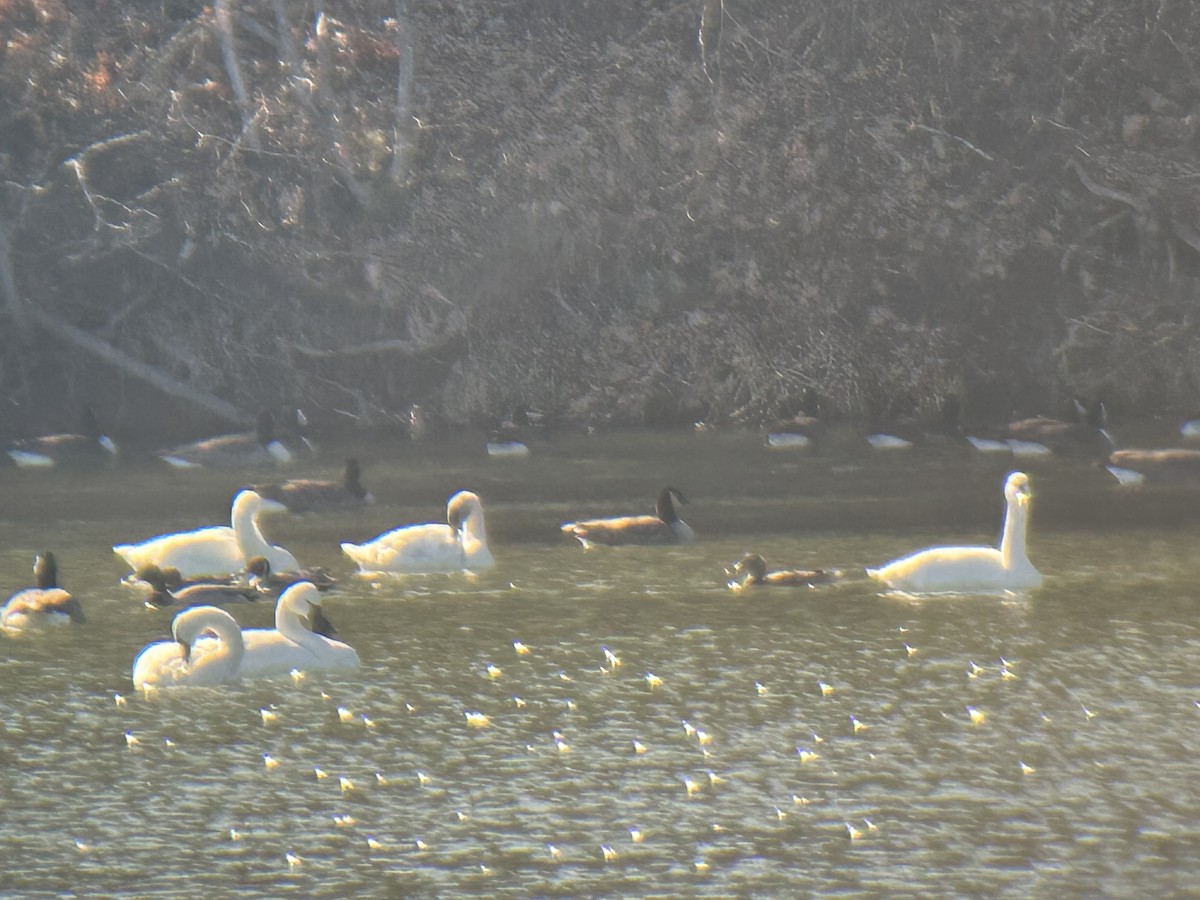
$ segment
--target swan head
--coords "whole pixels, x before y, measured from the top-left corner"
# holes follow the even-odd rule
[[[1006,499],[1009,503],[1015,503],[1022,508],[1028,508],[1032,498],[1032,491],[1029,476],[1022,472],[1013,472],[1006,479],[1004,491]]]
[[[290,586],[281,594],[277,603],[277,608],[289,608],[308,621],[309,630],[318,635],[329,638],[335,637],[337,632],[332,623],[324,613],[321,604],[322,598],[316,585],[308,581],[300,581]]]
[[[184,610],[176,615],[172,623],[172,637],[180,645],[182,658],[185,663],[190,662],[192,645],[197,638],[207,632],[219,634],[218,627],[221,621],[228,621],[236,629],[236,622],[226,610],[214,606],[196,606]]]
[[[454,532],[461,532],[470,518],[475,515],[482,513],[482,505],[480,499],[475,493],[468,491],[460,491],[451,497],[447,505],[447,521]]]
[[[287,510],[286,505],[277,501],[265,498],[254,491],[249,489],[244,489],[237,494],[234,499],[232,512],[235,519],[242,514],[248,514],[252,515],[262,512],[282,512]]]

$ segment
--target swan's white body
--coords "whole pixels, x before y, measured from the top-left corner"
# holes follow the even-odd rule
[[[899,436],[886,433],[876,433],[868,436],[867,441],[872,448],[879,450],[886,450],[909,449],[914,446],[914,442]]]
[[[238,677],[263,676],[285,674],[296,668],[306,671],[358,668],[360,662],[357,652],[347,644],[313,633],[303,621],[321,601],[318,589],[307,581],[290,586],[277,601],[275,613],[275,629],[246,629],[241,631],[244,649],[238,670]]]
[[[985,453],[1005,453],[1014,452],[1008,441],[995,439],[971,436],[967,436],[967,441],[972,444],[977,451]]]
[[[1052,449],[1045,444],[1036,441],[1032,441],[1015,439],[1009,439],[1007,443],[1011,451],[1015,457],[1020,458],[1043,457],[1052,455]]]
[[[808,447],[811,443],[810,437],[797,432],[770,432],[767,436],[767,442],[770,447],[782,449],[800,449]]]
[[[135,686],[212,685],[236,680],[244,649],[241,629],[231,615],[220,608],[208,606],[188,609],[177,615],[172,624],[173,640],[153,643],[144,647],[133,661],[132,679]],[[207,631],[216,634],[216,639],[200,639]]]
[[[180,533],[158,536],[138,544],[114,546],[113,550],[127,562],[134,571],[153,564],[161,568],[174,567],[186,579],[207,575],[224,575],[242,571],[248,559],[257,556],[265,556],[276,571],[291,571],[299,568],[299,564],[293,555],[283,548],[270,545],[259,530],[257,517],[263,511],[280,511],[286,509],[283,505],[263,498],[253,491],[243,490],[234,498],[231,516],[232,526],[213,526]]]
[[[915,593],[955,592],[966,593],[1032,589],[1041,585],[1041,575],[1026,556],[1026,534],[1031,497],[1028,475],[1015,471],[1006,478],[1004,490],[1007,508],[1000,547],[934,547],[894,561],[878,569],[868,569],[866,574],[893,589]]]
[[[520,441],[495,439],[487,442],[486,449],[489,456],[496,457],[525,457],[530,455],[529,447]]]
[[[491,566],[494,561],[487,544],[482,505],[477,495],[466,490],[452,496],[447,505],[448,524],[427,524],[402,527],[389,531],[364,544],[341,543],[341,548],[365,572],[412,574],[450,573],[465,570],[477,570]]]

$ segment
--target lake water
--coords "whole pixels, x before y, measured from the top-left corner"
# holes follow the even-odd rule
[[[124,572],[110,545],[226,520],[232,490],[263,473],[176,473],[130,462],[98,475],[0,470],[0,585],[27,585],[35,551],[56,551],[62,584],[82,599],[89,623],[0,641],[0,798],[0,890],[6,894],[396,896],[1163,896],[1193,893],[1200,860],[1196,754],[1200,741],[1200,620],[1195,613],[1200,494],[1183,490],[1119,491],[1099,468],[1053,461],[1029,467],[1035,491],[1030,553],[1046,584],[1029,595],[919,599],[884,596],[856,572],[930,543],[994,543],[1000,526],[1002,477],[1014,464],[953,450],[878,455],[848,444],[814,452],[769,451],[753,433],[572,435],[536,444],[529,459],[487,459],[479,444],[446,446],[347,441],[294,473],[337,478],[344,454],[357,453],[378,504],[361,514],[265,518],[267,538],[343,578],[323,606],[364,662],[360,671],[140,694],[129,681],[137,649],[168,634],[170,612],[146,610],[117,580]],[[354,578],[337,542],[366,539],[396,524],[443,519],[445,496],[464,487],[482,495],[496,567],[482,574],[368,581]],[[692,548],[580,548],[557,533],[562,520],[649,510],[662,485],[676,485],[692,502],[680,510],[700,537]],[[777,566],[841,567],[848,577],[834,588],[728,591],[722,569],[751,548]],[[270,624],[269,605],[232,608],[244,628]],[[469,728],[463,712],[484,712],[491,726]]]

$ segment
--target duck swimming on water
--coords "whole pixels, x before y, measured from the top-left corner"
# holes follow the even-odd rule
[[[220,580],[183,583],[179,571],[169,567],[166,571],[154,564],[148,564],[137,571],[136,578],[150,587],[150,592],[145,602],[148,607],[185,606],[222,606],[227,603],[231,603],[256,600],[270,595],[268,591],[240,576]]]
[[[813,587],[832,583],[841,574],[835,570],[786,570],[768,571],[766,562],[759,553],[747,553],[730,569],[726,569],[726,574],[730,579],[728,584],[731,589],[740,590],[753,586],[766,586]]]
[[[280,483],[256,484],[249,487],[263,497],[281,503],[294,513],[317,511],[349,510],[374,503],[374,497],[361,483],[361,468],[357,459],[351,458],[346,460],[344,474],[341,482],[310,479],[291,479]]]
[[[562,532],[577,539],[586,547],[592,544],[619,545],[665,545],[694,543],[695,535],[691,527],[680,518],[675,508],[675,501],[686,505],[687,499],[674,487],[665,487],[658,494],[656,500],[656,514],[594,519],[565,523],[560,527]]]
[[[291,462],[293,455],[277,436],[275,417],[268,409],[259,414],[254,432],[229,434],[212,437],[161,451],[156,455],[173,468],[231,468],[266,465]]]
[[[117,448],[111,438],[104,432],[92,407],[86,406],[83,411],[80,433],[54,434],[20,440],[10,445],[6,452],[10,459],[22,468],[47,468],[59,465],[78,465],[82,466],[110,461],[116,456]]]
[[[22,589],[12,594],[0,609],[0,630],[17,631],[44,624],[82,623],[86,621],[79,600],[57,585],[57,566],[54,553],[47,551],[36,556],[34,567],[35,586]]]

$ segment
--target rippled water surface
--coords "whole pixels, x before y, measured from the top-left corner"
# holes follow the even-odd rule
[[[232,490],[262,473],[175,474],[131,463],[98,475],[0,470],[0,585],[25,585],[34,551],[56,550],[63,585],[82,598],[89,623],[0,641],[1,890],[191,897],[240,891],[247,895],[740,896],[1162,896],[1192,892],[1200,863],[1195,757],[1200,730],[1194,493],[1117,491],[1096,468],[1052,462],[1035,468],[1031,554],[1047,582],[1031,595],[919,599],[884,596],[856,572],[932,542],[994,542],[1000,525],[1000,482],[1010,466],[949,451],[871,457],[867,452],[770,453],[753,434],[565,437],[537,445],[527,460],[491,460],[468,449],[372,445],[334,449],[297,472],[336,478],[343,451],[359,453],[379,504],[362,514],[266,518],[267,537],[342,578],[323,605],[364,662],[360,671],[139,694],[128,677],[136,650],[168,633],[170,613],[147,610],[123,587],[111,544],[225,520]],[[353,578],[337,542],[366,539],[395,524],[441,518],[445,496],[462,487],[483,495],[496,567],[482,574],[369,581]],[[674,484],[693,501],[681,510],[701,538],[695,547],[582,550],[557,534],[564,519],[649,510],[661,485]],[[848,577],[831,589],[728,591],[722,568],[751,548],[779,566],[837,566]],[[268,625],[271,608],[257,603],[232,609],[244,627]],[[469,727],[465,711],[484,713],[489,727]]]

